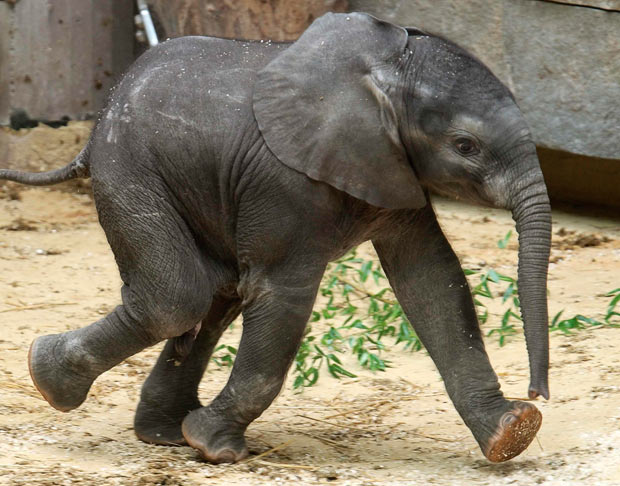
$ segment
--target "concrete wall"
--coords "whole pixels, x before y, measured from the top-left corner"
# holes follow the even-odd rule
[[[290,39],[299,34],[311,20],[326,10],[364,11],[401,25],[413,26],[443,35],[469,49],[487,64],[513,91],[532,129],[549,189],[553,199],[620,207],[620,0],[347,0],[323,0],[288,2],[281,0],[240,0],[234,5],[228,0],[150,0],[151,6],[169,35],[196,34]],[[99,109],[114,78],[132,60],[133,27],[131,14],[134,2],[129,0],[20,0],[15,4],[0,1],[0,124],[6,124],[11,110],[23,107],[32,118],[57,119],[65,115],[75,119],[87,118]],[[0,131],[0,157],[3,152],[3,135]]]
[[[206,2],[202,0],[148,0],[156,23],[162,28],[164,37],[176,37],[186,35],[205,35],[228,38],[249,39],[270,39],[276,41],[296,40],[313,20],[328,11],[343,12],[347,9],[347,0],[238,0],[210,0]]]
[[[94,116],[102,106],[112,85],[133,59],[134,34],[133,29],[133,0],[20,0],[16,2],[0,2],[0,125],[8,125],[10,116],[18,110],[23,110],[31,118],[41,120],[59,120],[66,116],[72,119],[83,119]]]

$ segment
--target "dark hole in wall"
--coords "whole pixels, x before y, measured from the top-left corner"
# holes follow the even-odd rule
[[[620,159],[609,159],[585,156],[559,150],[538,147],[537,150],[548,191],[552,202],[567,203],[579,206],[597,207],[611,209],[613,214],[620,215]]]
[[[9,124],[12,130],[19,130],[23,128],[33,128],[39,125],[40,122],[53,128],[58,128],[62,126],[66,126],[70,119],[68,116],[64,116],[59,120],[38,120],[30,118],[27,112],[22,109],[17,109],[12,111]]]

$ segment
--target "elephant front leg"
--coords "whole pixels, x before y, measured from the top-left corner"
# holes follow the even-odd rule
[[[374,242],[384,268],[398,299],[415,330],[437,367],[444,381],[447,391],[457,410],[473,434],[486,457],[493,462],[505,461],[521,453],[534,438],[541,424],[541,414],[531,403],[506,401],[500,390],[498,379],[492,368],[485,350],[470,290],[457,258],[441,231],[432,210],[428,208],[413,218],[405,230],[396,237],[383,238]]]
[[[243,332],[236,359],[227,385],[209,406],[192,411],[185,419],[182,426],[183,434],[188,444],[199,450],[204,459],[213,463],[236,462],[248,456],[248,450],[243,436],[248,425],[263,413],[280,391],[287,373],[296,353],[312,308],[324,266],[307,286],[299,287],[300,283],[308,282],[308,271],[285,271],[283,277],[264,276],[247,279],[257,282],[257,286],[240,292],[244,298],[243,319]]]

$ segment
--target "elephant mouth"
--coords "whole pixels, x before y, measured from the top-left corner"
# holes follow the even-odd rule
[[[486,207],[498,207],[488,196],[484,190],[474,183],[466,181],[450,181],[446,182],[443,182],[439,185],[430,183],[428,187],[433,193],[459,201],[463,201]]]

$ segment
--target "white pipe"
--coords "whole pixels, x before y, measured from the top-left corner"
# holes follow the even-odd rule
[[[138,9],[143,21],[144,25],[145,32],[150,46],[154,46],[159,43],[158,39],[148,7],[146,0],[137,0]]]

